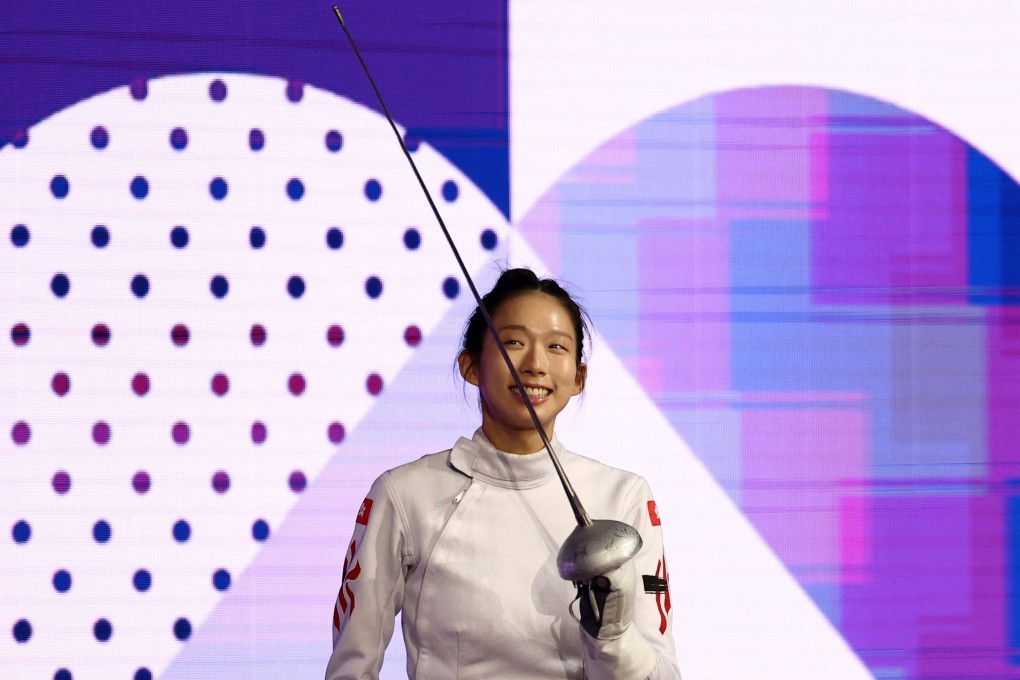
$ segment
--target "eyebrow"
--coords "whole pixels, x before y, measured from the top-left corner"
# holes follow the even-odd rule
[[[517,330],[531,333],[535,331],[526,326],[518,324],[511,324],[503,326],[498,329],[501,332],[508,330]],[[549,335],[554,335],[561,336],[573,340],[573,335],[568,332],[555,329],[544,334]]]

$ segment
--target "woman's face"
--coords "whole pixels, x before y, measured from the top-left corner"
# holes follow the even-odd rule
[[[551,436],[556,418],[572,397],[583,390],[587,367],[576,363],[577,340],[576,333],[567,310],[554,298],[543,293],[533,292],[520,295],[504,302],[493,317],[500,339],[527,391],[527,395],[546,431],[547,436]],[[542,442],[510,373],[490,334],[486,332],[480,356],[472,357],[464,353],[459,358],[461,372],[466,381],[479,388],[483,419],[482,426],[483,432],[497,449],[513,453],[532,453],[542,448]]]

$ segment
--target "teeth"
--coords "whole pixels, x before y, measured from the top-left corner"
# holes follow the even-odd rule
[[[549,394],[550,390],[546,388],[537,388],[527,387],[525,388],[527,396],[532,397],[544,397]],[[519,394],[519,391],[516,386],[512,386],[511,389],[514,393]]]

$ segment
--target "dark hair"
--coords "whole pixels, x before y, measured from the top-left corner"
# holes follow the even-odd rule
[[[585,337],[589,330],[589,315],[559,283],[552,279],[540,279],[532,270],[525,268],[516,268],[503,271],[492,290],[481,298],[491,317],[495,316],[501,306],[509,300],[521,295],[537,292],[551,296],[561,304],[569,315],[577,338],[576,361],[579,367],[582,362]],[[476,307],[466,323],[461,351],[472,357],[478,357],[482,350],[484,339],[490,333],[480,308]]]

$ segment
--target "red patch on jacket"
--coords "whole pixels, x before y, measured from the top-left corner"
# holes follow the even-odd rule
[[[365,498],[356,516],[356,523],[362,525],[367,525],[369,520],[370,514],[372,509],[373,501],[369,498]]]
[[[650,521],[653,526],[660,526],[661,522],[660,518],[655,501],[650,499],[647,504]]]

